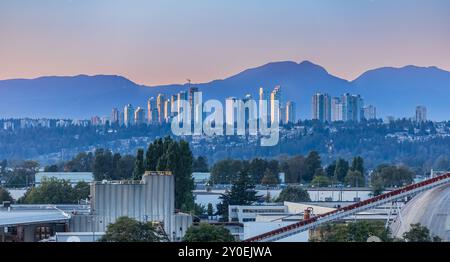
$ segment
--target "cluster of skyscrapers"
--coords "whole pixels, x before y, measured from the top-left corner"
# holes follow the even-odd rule
[[[270,93],[266,93],[262,86],[259,90],[259,100],[260,102],[264,101],[268,101],[268,119],[270,123],[276,122],[277,118],[280,123],[294,123],[297,121],[296,114],[296,104],[292,101],[287,101],[285,102],[282,95],[282,91],[281,86],[276,86]]]
[[[369,120],[376,119],[376,109],[373,105],[364,106],[364,102],[361,96],[347,93],[342,95],[341,97],[332,97],[328,94],[324,93],[315,93],[312,98],[312,119],[324,122],[347,121],[359,122],[363,119]]]
[[[193,102],[194,93],[198,92],[198,88],[194,87],[190,87],[188,92],[182,91],[177,94],[172,95],[168,97],[164,94],[158,94],[156,98],[154,97],[149,98],[147,102],[147,108],[139,107],[135,108],[130,104],[125,106],[122,112],[116,108],[112,108],[111,119],[111,124],[115,124],[123,126],[128,126],[144,124],[160,124],[167,123],[178,113],[180,107],[179,103],[183,100],[188,101],[192,106]]]

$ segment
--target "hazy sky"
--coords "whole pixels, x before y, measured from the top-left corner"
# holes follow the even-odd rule
[[[434,65],[450,71],[450,1],[445,0],[222,0],[40,0],[0,0],[0,79],[17,78],[30,78],[45,75],[116,74],[125,76],[138,83],[152,85],[184,82],[187,77],[198,83],[226,77],[250,67],[258,66],[272,61],[289,60],[297,61],[310,60],[323,66],[332,74],[351,80],[368,69],[384,66],[400,66],[411,64],[422,66]]]

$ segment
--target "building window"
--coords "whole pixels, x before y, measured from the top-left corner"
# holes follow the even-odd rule
[[[42,226],[40,227],[36,227],[35,232],[35,240],[37,240],[37,241],[49,238],[51,235],[51,228],[47,226]]]

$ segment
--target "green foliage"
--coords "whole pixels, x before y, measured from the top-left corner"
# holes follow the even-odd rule
[[[108,224],[105,234],[100,240],[102,242],[158,242],[167,241],[167,236],[164,235],[161,229],[160,229],[151,222],[140,222],[134,219],[127,217],[119,217],[115,223]]]
[[[290,158],[285,162],[283,170],[285,172],[286,178],[286,182],[289,183],[300,183],[304,180],[306,167],[305,164],[305,158],[302,156],[298,155],[291,158]]]
[[[198,156],[200,157],[195,158],[193,164],[193,172],[209,172],[209,168],[207,158],[202,156]]]
[[[84,182],[80,182],[74,187],[71,186],[68,181],[55,179],[54,178],[48,179],[44,178],[40,186],[34,187],[26,193],[24,197],[20,201],[21,203],[30,204],[76,204],[79,200],[89,198],[89,185]]]
[[[243,167],[243,165],[242,161],[238,160],[227,159],[225,160],[219,161],[212,167],[211,172],[211,182],[214,184],[230,184],[237,179],[238,175],[240,171]]]
[[[207,208],[207,213],[208,217],[212,217],[214,214],[213,206],[212,203],[208,203]]]
[[[311,181],[311,185],[315,186],[316,187],[328,187],[331,183],[331,179],[328,177],[324,175],[317,175],[319,176],[315,176],[313,180]]]
[[[135,163],[134,171],[133,172],[133,179],[136,180],[141,180],[144,173],[145,173],[144,162],[144,150],[142,149],[138,149],[136,158]]]
[[[286,202],[284,201],[291,202],[310,202],[311,200],[308,192],[304,189],[298,186],[288,186],[288,187],[282,190],[276,202]]]
[[[306,181],[310,181],[312,180],[317,169],[322,168],[321,159],[319,153],[316,151],[311,151],[308,155],[305,160],[305,172],[303,180]]]
[[[350,170],[353,171],[357,171],[361,174],[364,175],[365,172],[364,167],[364,161],[362,157],[358,156],[353,159],[352,162]]]
[[[0,188],[0,204],[4,201],[8,201],[12,202],[13,200],[9,192],[5,189],[1,187]]]
[[[228,209],[229,205],[249,205],[258,200],[257,192],[253,183],[249,176],[248,168],[242,170],[239,174],[238,180],[233,183],[231,190],[220,196],[222,202],[217,205],[218,215],[221,215],[223,220],[228,221]]]
[[[234,238],[231,234],[228,229],[224,228],[223,226],[219,226],[211,225],[207,223],[201,223],[197,226],[191,226],[187,231],[183,239],[184,242],[234,242]]]
[[[415,175],[410,169],[404,166],[396,167],[398,166],[381,165],[376,168],[371,177],[371,182],[372,186],[387,187],[400,187],[406,185],[411,184]]]
[[[171,171],[175,177],[175,208],[180,209],[183,211],[194,211],[194,198],[192,191],[194,188],[194,182],[192,176],[193,156],[188,143],[182,140],[178,142],[168,137],[164,139],[158,139],[148,146],[145,161],[146,170],[151,171]]]
[[[193,214],[196,216],[202,216],[207,215],[207,208],[203,205],[195,203],[194,205],[194,209]]]
[[[384,223],[380,221],[359,221],[345,224],[343,223],[328,223],[324,225],[319,226],[316,237],[312,238],[311,241],[318,242],[367,242],[367,239],[372,236],[375,236],[379,238],[384,242],[388,242],[392,241],[389,230],[386,229]]]
[[[432,236],[428,228],[419,223],[417,224],[412,224],[410,225],[411,227],[409,231],[404,233],[403,236],[404,240],[408,242],[441,242],[440,238],[436,236]]]
[[[346,160],[342,159],[338,159],[336,162],[336,166],[334,176],[335,181],[342,182],[344,182],[345,177],[347,174],[349,170],[349,164]]]
[[[13,166],[13,171],[8,171],[4,170],[3,178],[6,182],[6,187],[12,188],[23,187],[27,187],[34,183],[34,176],[37,172],[39,168],[39,164],[35,161],[30,161],[21,161]]]
[[[361,187],[365,185],[365,180],[364,176],[359,172],[361,171],[355,171],[349,170],[345,178],[345,184],[354,187]]]
[[[279,178],[278,173],[274,173],[274,172],[267,168],[264,173],[264,177],[262,179],[261,184],[264,185],[268,185],[273,186],[279,184],[280,182]]]
[[[111,180],[112,176],[113,169],[111,168],[113,167],[112,160],[112,154],[110,150],[108,150],[100,148],[95,151],[95,159],[93,167],[93,171],[94,177],[96,181],[107,180]]]

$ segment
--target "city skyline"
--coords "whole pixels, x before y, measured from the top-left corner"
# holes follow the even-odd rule
[[[133,2],[119,1],[40,1],[36,3],[29,1],[1,1],[0,6],[0,34],[9,36],[0,45],[0,55],[7,63],[0,67],[0,79],[31,78],[50,75],[107,74],[122,75],[140,84],[153,85],[183,83],[187,77],[198,83],[223,78],[250,67],[272,61],[291,61],[310,60],[327,66],[330,73],[348,80],[352,80],[367,70],[388,65],[398,67],[414,64],[420,66],[436,66],[449,71],[450,51],[449,18],[446,12],[450,6],[448,1],[367,1],[353,3],[326,1],[287,1],[283,4],[256,1],[212,3],[205,1],[192,1],[185,3],[170,1]],[[269,19],[278,15],[284,19]]]

